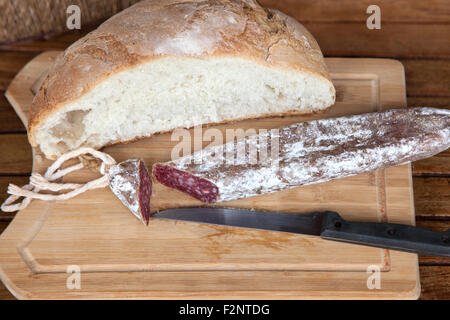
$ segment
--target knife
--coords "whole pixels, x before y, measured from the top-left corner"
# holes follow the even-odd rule
[[[151,218],[175,220],[234,227],[318,236],[323,239],[409,252],[420,254],[444,257],[450,257],[450,228],[443,232],[438,232],[407,225],[388,223],[352,222],[344,220],[338,213],[330,211],[314,212],[306,214],[300,213],[288,213],[268,212],[229,208],[207,207],[192,207],[190,208],[177,208],[164,210],[154,214]]]

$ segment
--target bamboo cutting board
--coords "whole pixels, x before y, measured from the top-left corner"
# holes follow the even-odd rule
[[[90,191],[68,201],[48,202],[34,200],[28,208],[19,212],[0,238],[0,277],[9,290],[18,298],[36,299],[43,298],[148,298],[153,299],[168,298],[199,299],[203,298],[272,299],[300,299],[385,298],[416,299],[420,291],[417,256],[413,254],[328,241],[309,236],[293,235],[172,221],[152,220],[147,228],[132,215],[107,188]],[[336,210],[346,219],[357,221],[384,221],[414,225],[411,172],[409,164],[343,179],[225,203],[223,206],[287,212],[306,212],[316,210]],[[353,59],[327,58],[326,62],[337,91],[337,103],[325,113],[318,115],[252,120],[217,126],[221,131],[227,128],[273,128],[310,119],[368,112],[406,106],[404,73],[402,65],[397,61],[381,59]],[[16,77],[7,91],[7,97],[25,124],[33,94],[31,90],[51,64],[58,52],[46,52],[32,60]],[[171,149],[178,141],[171,141],[171,134],[162,134],[130,144],[104,148],[118,161],[138,157],[143,158],[148,166],[155,162],[169,160]],[[198,201],[156,183],[152,199],[152,208],[201,205]],[[38,149],[33,149],[33,171],[43,172],[50,162],[44,158]],[[92,171],[84,170],[67,176],[64,181],[83,182],[96,176]],[[368,267],[380,270],[380,289],[368,289],[367,282],[370,275]],[[66,283],[74,267],[80,270],[80,289],[68,289]]]

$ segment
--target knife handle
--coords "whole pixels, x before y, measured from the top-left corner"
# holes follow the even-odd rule
[[[325,212],[323,216],[322,230],[320,236],[324,239],[363,245],[428,255],[444,257],[450,257],[450,228],[443,232],[438,232],[407,225],[387,223],[351,222],[344,220],[337,212]]]

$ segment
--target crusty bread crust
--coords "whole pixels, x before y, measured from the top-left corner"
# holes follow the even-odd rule
[[[144,63],[167,56],[212,59],[220,57],[234,57],[249,60],[270,68],[304,72],[325,80],[330,80],[319,46],[310,33],[294,19],[278,11],[262,8],[255,0],[213,0],[209,1],[191,0],[147,0],[136,4],[109,19],[95,30],[73,44],[57,58],[31,105],[28,132],[30,143],[36,147],[35,132],[48,116],[81,97],[111,75]]]

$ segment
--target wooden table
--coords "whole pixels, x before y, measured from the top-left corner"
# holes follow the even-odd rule
[[[450,108],[450,6],[447,0],[430,0],[425,3],[421,1],[376,1],[381,9],[382,22],[380,30],[367,30],[366,25],[366,9],[373,1],[364,1],[341,0],[338,5],[333,0],[286,0],[282,1],[270,0],[261,0],[263,5],[280,9],[301,21],[314,34],[320,45],[325,56],[358,57],[385,57],[399,59],[405,67],[408,101],[408,106],[424,106],[444,108]],[[4,93],[13,77],[28,61],[41,52],[47,50],[60,50],[65,48],[90,30],[82,30],[46,40],[38,40],[0,47],[0,154],[0,201],[5,200],[7,184],[11,182],[20,185],[27,183],[31,168],[31,149],[26,138],[26,130],[6,99]],[[413,163],[413,179],[417,226],[438,230],[443,230],[450,227],[450,149],[432,158]],[[422,290],[421,299],[450,299],[450,259],[420,256],[420,271]],[[0,234],[13,218],[15,214],[0,214]],[[13,297],[0,282],[0,299],[13,299]]]

